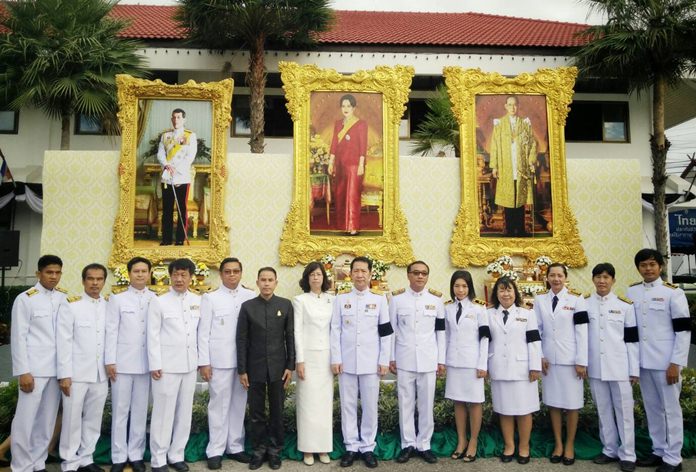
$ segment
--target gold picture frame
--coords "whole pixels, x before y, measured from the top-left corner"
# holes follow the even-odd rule
[[[405,216],[399,204],[399,124],[405,110],[414,69],[408,66],[380,67],[367,71],[358,71],[351,75],[343,75],[332,69],[322,69],[314,65],[301,65],[290,62],[279,62],[279,69],[294,126],[294,182],[293,201],[285,222],[280,244],[280,263],[289,266],[318,259],[327,254],[342,254],[369,255],[380,260],[402,266],[406,265],[414,259]],[[328,145],[341,140],[344,146],[355,144],[353,151],[339,148]],[[352,176],[359,175],[359,184],[347,183]],[[342,116],[344,103],[351,111]],[[315,206],[315,198],[323,204]]]
[[[532,260],[542,255],[574,267],[585,266],[587,262],[573,213],[568,203],[565,152],[564,126],[572,98],[577,69],[573,67],[545,69],[512,77],[459,67],[446,67],[443,71],[454,114],[459,122],[461,146],[461,205],[455,221],[450,251],[453,266],[485,265],[500,255],[518,255]],[[512,152],[518,156],[515,167],[510,164]]]
[[[233,79],[227,79],[219,82],[199,83],[192,81],[178,85],[168,85],[159,80],[152,81],[121,74],[116,76],[119,105],[118,117],[122,136],[119,170],[120,178],[120,203],[114,224],[112,249],[109,260],[110,268],[125,263],[135,256],[145,257],[156,263],[186,256],[214,267],[229,251],[228,227],[224,215],[224,193],[226,178],[227,131],[230,122]],[[179,143],[181,148],[191,147],[192,161],[184,168],[190,170],[185,198],[164,195],[170,188],[173,196],[181,185],[172,180],[172,185],[166,185],[166,168],[157,161],[164,146],[164,135],[172,132],[171,140]],[[195,123],[182,126],[183,137],[175,138],[175,114]],[[174,245],[174,235],[178,241],[179,215],[183,213],[183,245]],[[136,221],[136,214],[142,214],[142,206],[146,207],[144,222]],[[166,211],[173,213],[167,230]],[[154,157],[143,158],[145,147]],[[169,230],[170,241],[167,245],[163,239]],[[148,141],[146,130],[156,136]],[[162,126],[171,119],[170,130]],[[173,164],[168,178],[174,179]],[[183,210],[179,202],[186,202]],[[152,110],[160,110],[158,115]]]

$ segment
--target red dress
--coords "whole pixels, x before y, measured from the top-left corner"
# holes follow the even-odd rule
[[[340,140],[338,136],[343,127],[343,119],[336,120],[330,151],[335,157],[334,162],[336,177],[336,184],[334,196],[337,228],[348,232],[359,231],[360,225],[361,193],[362,189],[363,175],[358,176],[358,169],[361,155],[366,158],[367,146],[367,123],[363,120],[359,120],[353,124]]]

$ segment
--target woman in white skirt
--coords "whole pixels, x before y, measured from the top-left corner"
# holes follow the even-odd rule
[[[318,453],[320,462],[330,463],[328,452],[333,449],[332,416],[333,404],[333,376],[330,365],[330,324],[334,297],[326,293],[330,285],[323,266],[318,262],[312,262],[305,267],[299,286],[306,292],[292,299],[294,311],[294,328],[297,382],[296,400],[297,448],[304,453],[304,463],[312,466],[314,462],[314,453]]]
[[[446,332],[447,342],[446,359],[447,375],[445,397],[454,401],[454,413],[458,439],[456,450],[451,454],[452,459],[461,459],[465,462],[472,462],[476,459],[477,441],[481,427],[484,397],[484,379],[487,375],[488,347],[490,336],[485,302],[475,298],[475,290],[471,275],[468,271],[458,270],[452,274],[450,285],[451,301],[446,303]],[[469,421],[471,435],[467,444],[467,420]]]
[[[521,307],[522,299],[514,282],[509,277],[500,277],[493,287],[491,299],[493,307],[488,310],[488,319],[491,335],[489,346],[488,370],[491,380],[492,405],[495,412],[499,414],[501,429],[504,441],[504,448],[501,458],[501,462],[511,462],[515,453],[514,434],[516,421],[519,439],[517,462],[521,464],[529,463],[530,456],[530,438],[532,427],[532,413],[539,410],[538,382],[541,369],[541,343],[535,315],[533,311]]]
[[[534,308],[538,320],[542,343],[543,356],[542,363],[542,400],[549,410],[555,445],[550,460],[553,464],[561,462],[566,465],[572,465],[575,461],[574,443],[578,424],[579,411],[583,406],[583,379],[587,377],[588,351],[588,315],[584,298],[581,293],[566,288],[567,270],[562,263],[553,263],[548,267],[547,282],[550,290],[535,297]],[[566,439],[564,445],[562,437],[562,410],[566,410]]]

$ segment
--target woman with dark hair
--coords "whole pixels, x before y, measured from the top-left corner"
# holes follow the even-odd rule
[[[335,199],[336,219],[338,229],[345,231],[352,235],[357,234],[360,229],[360,218],[362,183],[365,171],[367,148],[367,123],[353,115],[358,102],[352,94],[347,94],[342,96],[339,102],[343,118],[335,122],[332,141],[330,151],[328,173],[336,177]]]
[[[318,453],[321,463],[330,463],[328,454],[333,448],[332,418],[333,402],[333,376],[330,363],[330,324],[334,297],[326,293],[330,286],[327,275],[322,264],[318,262],[311,262],[306,267],[299,283],[304,293],[295,297],[292,301],[295,315],[294,329],[296,360],[297,386],[296,419],[297,423],[297,448],[304,453],[304,463],[311,466],[314,462],[314,453]]]
[[[445,397],[454,401],[455,420],[458,439],[455,451],[451,454],[452,459],[461,459],[465,462],[472,462],[476,459],[477,441],[481,426],[484,398],[484,379],[487,375],[488,349],[490,333],[485,302],[475,298],[475,290],[471,275],[468,271],[458,270],[452,274],[450,285],[451,301],[446,303],[445,310],[447,346],[446,357],[447,375]],[[467,418],[470,424],[471,436],[467,444]]]
[[[492,291],[492,307],[488,311],[491,340],[489,346],[489,359],[488,368],[491,379],[492,402],[494,411],[499,414],[502,433],[505,445],[501,458],[501,462],[511,462],[515,453],[514,434],[516,421],[519,438],[517,462],[521,464],[529,463],[530,456],[530,438],[532,426],[532,413],[539,410],[538,382],[541,368],[541,341],[534,312],[522,307],[522,299],[514,281],[507,277],[501,277],[496,281]]]
[[[575,460],[574,444],[580,410],[583,406],[584,380],[587,376],[588,352],[588,316],[585,300],[582,294],[566,287],[567,268],[562,263],[554,263],[548,266],[547,277],[547,284],[550,290],[535,297],[534,308],[542,340],[543,357],[542,362],[542,402],[548,406],[555,444],[550,460],[554,464],[562,461],[564,465],[572,465]],[[564,445],[562,438],[562,410],[566,410],[566,440]]]

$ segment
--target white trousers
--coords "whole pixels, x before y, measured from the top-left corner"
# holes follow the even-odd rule
[[[683,443],[683,418],[679,398],[682,384],[681,375],[678,383],[669,386],[666,381],[666,371],[640,368],[640,386],[654,454],[661,457],[665,463],[675,466],[681,463],[681,451]]]
[[[60,399],[60,392],[56,377],[34,377],[34,390],[30,393],[25,393],[19,390],[17,406],[11,427],[11,468],[13,472],[31,472],[45,469],[45,464],[48,453],[48,448],[55,426]]]
[[[61,465],[62,471],[75,471],[79,468],[93,463],[93,456],[101,431],[102,416],[105,402],[108,392],[108,381],[91,383],[83,382],[74,382],[71,387],[70,396],[63,395],[63,411],[59,451],[61,456],[64,460]]]
[[[195,389],[197,370],[186,373],[172,373],[164,372],[159,380],[152,380],[153,407],[150,428],[151,467],[161,467],[167,465],[167,459],[171,463],[184,462],[184,450],[189,437],[192,417],[192,406]]]
[[[347,451],[358,452],[370,452],[374,450],[378,423],[378,404],[380,380],[378,374],[368,374],[358,375],[343,373],[339,375],[339,387],[341,407],[341,420],[344,443]],[[357,423],[357,415],[358,395],[361,403],[362,414],[360,428]]]
[[[420,451],[430,450],[430,443],[434,428],[433,412],[436,378],[436,372],[413,372],[398,368],[397,375],[397,386],[401,443],[401,448],[414,447]],[[418,432],[416,435],[415,420],[415,412],[416,406],[418,411]]]
[[[113,463],[121,463],[138,461],[143,459],[146,443],[146,430],[147,414],[150,392],[150,374],[125,374],[119,373],[115,381],[111,382],[112,407],[111,456]]]
[[[589,383],[593,399],[596,405],[599,422],[600,439],[603,445],[602,453],[609,457],[618,458],[623,461],[636,462],[634,426],[634,403],[632,387],[629,381],[604,381],[590,377]]]
[[[244,451],[244,420],[247,398],[247,393],[238,378],[237,369],[222,369],[212,368],[212,377],[209,383],[210,400],[208,406],[209,440],[206,450],[206,454],[208,458],[222,455],[225,452],[232,454]]]

